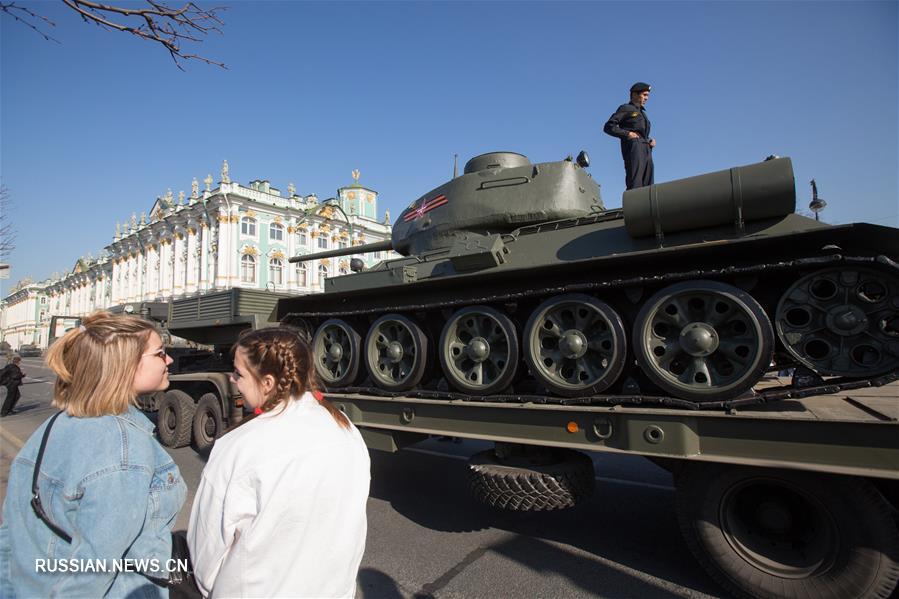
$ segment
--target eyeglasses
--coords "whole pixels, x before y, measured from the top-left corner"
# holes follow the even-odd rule
[[[168,358],[167,354],[164,348],[162,348],[154,352],[142,354],[142,357],[150,356],[154,356],[158,357],[164,361]]]

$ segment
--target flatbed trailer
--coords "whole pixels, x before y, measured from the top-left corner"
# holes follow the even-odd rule
[[[470,483],[477,498],[504,509],[535,510],[567,507],[591,492],[595,477],[591,460],[583,461],[585,451],[643,456],[673,473],[678,518],[688,546],[710,575],[734,597],[895,597],[899,567],[899,383],[842,393],[715,410],[692,410],[645,406],[566,405],[546,402],[491,402],[350,393],[326,393],[326,397],[353,420],[372,449],[394,452],[433,435],[494,441],[497,449],[471,457]]]

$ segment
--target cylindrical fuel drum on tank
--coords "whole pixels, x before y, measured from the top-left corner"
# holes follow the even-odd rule
[[[626,230],[634,238],[779,217],[795,212],[795,184],[791,161],[787,158],[774,158],[762,162],[626,191],[623,195],[623,207]]]

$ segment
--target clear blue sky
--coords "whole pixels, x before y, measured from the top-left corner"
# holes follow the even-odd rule
[[[0,123],[2,183],[11,191],[19,243],[10,260],[14,275],[0,291],[27,274],[38,280],[72,267],[77,258],[111,243],[115,222],[147,210],[166,189],[190,191],[191,178],[217,177],[223,159],[229,159],[232,179],[245,183],[261,177],[283,190],[293,180],[299,193],[330,197],[359,168],[363,185],[380,191],[380,206],[396,216],[409,202],[451,177],[454,152],[462,165],[472,155],[495,150],[517,150],[536,162],[557,160],[586,148],[607,207],[619,207],[625,178],[617,140],[602,134],[602,126],[636,80],[651,82],[653,89],[647,108],[658,145],[654,154],[657,183],[758,161],[771,154],[793,157],[800,209],[807,206],[813,176],[828,204],[824,220],[839,223],[862,221],[897,226],[897,2],[407,2],[222,2],[228,6],[223,34],[188,49],[226,63],[228,70],[189,61],[180,72],[162,47],[84,24],[59,2],[29,3],[58,23],[52,33],[61,43],[50,42],[1,15]]]

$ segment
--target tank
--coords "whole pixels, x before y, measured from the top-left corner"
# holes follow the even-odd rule
[[[305,329],[311,337],[317,374],[328,390],[496,401],[540,397],[579,402],[662,399],[698,405],[758,397],[766,375],[789,368],[822,393],[894,380],[899,372],[899,229],[862,223],[833,226],[795,213],[796,195],[791,159],[781,158],[625,191],[621,209],[606,210],[585,153],[556,162],[534,163],[514,152],[494,152],[471,158],[460,175],[416,199],[396,218],[391,241],[294,257],[295,262],[393,249],[401,256],[365,269],[354,259],[354,273],[325,280],[323,293],[282,299],[277,306],[279,321]]]

